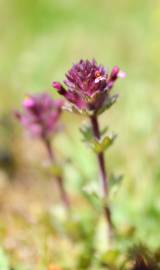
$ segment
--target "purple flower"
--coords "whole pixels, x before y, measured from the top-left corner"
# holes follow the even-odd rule
[[[46,93],[43,93],[35,95],[31,95],[25,98],[23,102],[23,112],[16,112],[16,116],[20,121],[24,127],[26,127],[32,136],[41,138],[46,139],[48,138],[50,134],[55,132],[58,130],[59,126],[59,118],[62,111],[62,107],[64,102],[61,100],[53,100],[51,96]]]
[[[57,82],[53,82],[52,85],[54,88],[58,90],[59,94],[63,95],[72,105],[73,109],[79,112],[83,112],[91,115],[99,113],[103,111],[108,106],[111,101],[110,93],[113,86],[116,81],[119,77],[125,77],[125,73],[121,71],[117,65],[112,70],[110,74],[108,72],[102,65],[98,65],[95,60],[90,61],[86,60],[81,60],[78,64],[73,65],[66,75],[66,79],[64,80],[65,88],[61,83]]]

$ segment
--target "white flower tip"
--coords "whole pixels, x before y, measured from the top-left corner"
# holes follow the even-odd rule
[[[126,73],[125,72],[120,70],[118,74],[118,77],[121,78],[125,78],[126,77]]]

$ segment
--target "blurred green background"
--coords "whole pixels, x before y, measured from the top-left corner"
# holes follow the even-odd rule
[[[112,109],[101,116],[101,125],[109,125],[111,130],[115,131],[119,136],[113,148],[109,150],[106,156],[107,163],[110,173],[113,171],[124,174],[124,182],[113,204],[113,208],[115,221],[122,225],[126,223],[132,224],[138,227],[138,239],[144,240],[152,246],[157,246],[160,242],[160,158],[159,134],[160,130],[160,95],[159,91],[160,79],[160,35],[159,31],[160,19],[160,2],[155,0],[117,0],[86,0],[0,0],[0,104],[0,115],[10,113],[19,106],[25,94],[46,90],[54,92],[51,86],[53,80],[63,80],[66,71],[70,66],[81,58],[86,59],[94,58],[100,63],[111,68],[117,63],[127,74],[127,79],[119,80],[114,91],[120,93],[120,98]],[[65,113],[64,120],[68,136],[62,135],[57,139],[57,146],[64,155],[70,157],[83,172],[84,178],[96,179],[97,173],[94,155],[84,146],[80,140],[79,128],[82,118]],[[74,172],[68,170],[69,181],[70,185],[79,188],[84,180]],[[1,131],[1,145],[3,140]]]

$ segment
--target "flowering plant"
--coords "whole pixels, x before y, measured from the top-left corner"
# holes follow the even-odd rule
[[[65,207],[69,210],[70,205],[68,195],[65,189],[62,174],[62,169],[57,163],[54,151],[53,151],[51,143],[51,135],[54,135],[60,128],[59,122],[62,111],[63,101],[61,100],[54,100],[51,96],[46,93],[40,93],[42,94],[31,95],[26,98],[23,102],[23,112],[16,111],[15,115],[22,124],[30,133],[33,137],[41,139],[45,146],[50,160],[51,165],[55,167],[54,171],[59,173],[55,174],[61,197]]]
[[[110,74],[102,65],[98,65],[95,60],[90,61],[86,60],[81,60],[71,68],[68,72],[64,81],[65,87],[60,83],[54,81],[52,85],[59,93],[59,94],[63,95],[69,104],[67,108],[71,111],[83,114],[89,117],[90,125],[86,127],[81,128],[82,133],[84,137],[84,140],[88,142],[92,148],[96,153],[99,169],[99,177],[101,190],[101,194],[99,194],[100,199],[102,203],[102,208],[108,225],[109,233],[109,239],[113,239],[113,234],[114,228],[111,211],[108,198],[109,194],[109,179],[105,161],[104,152],[113,142],[115,138],[115,135],[110,135],[106,134],[100,130],[98,119],[98,115],[105,111],[106,109],[110,108],[117,99],[117,95],[112,95],[112,89],[115,83],[119,77],[123,78],[125,77],[125,73],[121,71],[119,67],[115,65]]]

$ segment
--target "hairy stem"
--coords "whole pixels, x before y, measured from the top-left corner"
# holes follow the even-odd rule
[[[97,154],[97,158],[99,167],[99,174],[102,196],[103,199],[105,200],[107,197],[109,192],[108,181],[108,177],[106,168],[105,163],[104,152],[101,152]],[[114,228],[112,220],[111,211],[109,207],[110,206],[104,206],[104,214],[109,227],[109,236],[112,237],[113,235],[113,230]],[[91,122],[93,130],[94,135],[96,139],[100,139],[101,137],[99,126],[99,124],[96,116],[92,116],[91,118]]]
[[[56,176],[56,180],[57,184],[60,194],[62,201],[64,205],[68,212],[70,209],[70,202],[69,197],[65,189],[64,182],[62,176]],[[44,139],[45,146],[47,150],[49,158],[51,163],[55,163],[55,159],[52,147],[51,146],[50,140],[48,139]]]

